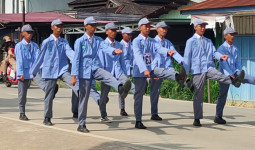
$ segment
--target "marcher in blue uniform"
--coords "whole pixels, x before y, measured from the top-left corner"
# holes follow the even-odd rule
[[[163,21],[156,24],[157,30],[158,35],[154,38],[155,40],[160,46],[174,51],[174,53],[173,57],[178,63],[178,64],[182,65],[183,61],[183,57],[175,50],[174,46],[169,40],[165,39],[166,33],[167,35],[168,28],[167,24]],[[150,98],[151,104],[151,120],[156,120],[161,121],[162,119],[158,114],[158,102],[160,91],[161,85],[163,80],[161,79],[153,79],[152,77],[151,82]],[[172,70],[175,71],[173,67],[173,65],[171,57],[160,55],[161,60],[160,65],[161,68],[164,68],[168,70]],[[191,84],[191,82],[189,82],[187,83]],[[184,67],[182,66],[181,66],[179,67]]]
[[[51,34],[48,38],[44,40],[42,44],[41,51],[38,58],[36,60],[34,66],[33,64],[32,72],[34,75],[38,72],[40,68],[42,69],[42,73],[41,75],[44,80],[45,78],[45,109],[44,107],[45,115],[44,113],[45,118],[43,123],[46,125],[53,125],[51,121],[52,115],[52,103],[53,101],[55,88],[57,83],[57,79],[61,79],[66,83],[64,84],[68,85],[74,92],[75,90],[76,98],[78,98],[78,86],[72,86],[70,82],[71,78],[71,76],[69,72],[68,73],[69,64],[68,59],[72,61],[74,57],[74,52],[70,46],[66,39],[60,37],[60,35],[62,31],[63,30],[62,25],[63,24],[61,20],[58,19],[51,22],[51,29],[53,30],[53,34]]]
[[[234,40],[236,32],[232,28],[228,27],[224,30],[224,37],[226,41],[218,48],[216,53],[217,53],[222,56],[228,58],[225,60],[219,60],[219,71],[225,75],[229,75],[233,77],[234,78],[239,75],[243,72],[241,65],[240,55],[237,47],[233,45]],[[219,83],[219,95],[217,100],[216,111],[216,115],[214,121],[215,123],[220,124],[226,124],[226,121],[222,118],[223,114],[223,110],[226,102],[229,86],[229,84]],[[244,80],[241,82],[246,83],[247,83],[255,85],[255,77],[249,75],[245,73]]]
[[[102,49],[99,54],[101,63],[103,65],[103,69],[104,69],[109,72],[119,81],[124,84],[124,83],[129,81],[130,82],[128,78],[125,74],[126,70],[126,66],[123,53],[123,49],[122,45],[117,41],[116,42],[115,38],[117,34],[117,28],[114,23],[109,23],[105,25],[105,31],[107,35],[107,37],[102,43],[103,47],[107,50],[109,50],[112,48],[121,50],[122,52],[120,55],[118,55],[114,53],[104,52]],[[102,82],[101,87],[101,92],[100,105],[101,117],[102,117],[101,121],[110,123],[112,121],[111,120],[107,118],[106,105],[106,99],[110,90],[110,86],[109,86]],[[132,93],[134,93],[134,86],[132,83],[131,92]],[[124,98],[123,100],[119,94],[119,102],[124,101]]]
[[[96,20],[92,16],[84,19],[84,24],[86,31],[84,35],[75,41],[75,55],[72,64],[72,69],[71,73],[72,77],[71,81],[72,85],[76,85],[76,75],[79,79],[79,112],[78,116],[79,124],[77,130],[81,132],[90,132],[86,127],[87,105],[91,87],[91,83],[93,79],[99,80],[104,83],[110,86],[114,87],[115,90],[119,92],[122,98],[126,97],[131,87],[131,81],[127,82],[123,85],[122,83],[118,81],[108,72],[101,68],[102,66],[100,62],[98,54],[102,49],[105,53],[114,54],[118,55],[122,53],[122,50],[114,48],[108,47],[104,47],[104,44],[100,44],[104,41],[99,37],[95,36],[94,33],[96,29]]]
[[[174,55],[174,51],[163,47],[159,45],[156,41],[148,36],[151,28],[149,20],[146,18],[144,18],[139,21],[138,26],[140,30],[140,34],[133,40],[133,53],[134,57],[133,66],[133,78],[135,86],[135,90],[134,99],[135,100],[134,107],[135,114],[136,118],[136,122],[135,127],[139,129],[144,129],[147,127],[143,125],[142,120],[142,106],[144,90],[146,85],[146,78],[158,78],[176,80],[179,84],[183,84],[186,78],[185,70],[183,68],[179,73],[173,70],[168,70],[164,68],[156,67],[161,65],[160,64],[160,54],[164,56],[165,57],[169,57]]]
[[[131,77],[132,76],[133,58],[132,41],[131,43],[132,33],[132,29],[128,28],[130,27],[125,27],[122,31],[122,35],[123,39],[120,42],[120,43],[122,46],[123,53],[122,54],[124,58],[125,69],[123,70],[125,71],[124,73],[127,77]],[[125,110],[125,100],[123,99],[119,96],[119,108],[121,109],[120,114],[122,116],[128,116],[127,112]],[[131,91],[135,92],[134,91],[134,84],[132,84]]]
[[[29,83],[33,76],[31,73],[31,68],[35,60],[38,56],[40,51],[38,45],[32,41],[31,41],[33,34],[34,30],[32,28],[29,24],[27,24],[22,27],[21,32],[22,32],[23,40],[18,43],[17,44],[15,48],[16,59],[17,63],[17,77],[19,81],[18,82],[18,93],[19,105],[20,115],[19,119],[22,120],[28,120],[27,116],[25,114],[25,107],[27,99],[27,90],[29,87]]]
[[[218,60],[222,59],[225,60],[225,57],[217,54],[214,46],[210,39],[205,38],[203,35],[205,31],[205,26],[208,24],[200,19],[196,19],[193,24],[194,24],[194,28],[196,32],[191,38],[187,40],[184,55],[184,65],[187,75],[190,71],[193,77],[194,95],[193,103],[194,115],[194,120],[193,125],[196,126],[201,127],[200,119],[204,118],[203,117],[203,107],[202,109],[204,94],[204,86],[206,79],[210,79],[218,81],[227,84],[233,84],[238,87],[240,86],[240,82],[245,78],[243,73],[236,77],[237,78],[232,78],[223,74],[215,69],[214,57]]]

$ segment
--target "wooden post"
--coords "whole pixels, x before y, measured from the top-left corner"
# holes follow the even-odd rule
[[[207,79],[207,83],[208,93],[208,103],[210,103],[210,98],[211,100],[210,93],[210,81],[211,80]]]

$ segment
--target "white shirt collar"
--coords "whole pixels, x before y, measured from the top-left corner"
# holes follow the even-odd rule
[[[31,44],[31,40],[29,44],[24,38],[24,40],[26,44],[26,45]]]
[[[204,36],[201,36],[196,33],[195,32],[195,36],[199,39],[202,37]]]
[[[147,38],[141,34],[141,35],[143,39],[143,40],[147,40],[148,38],[147,36]]]
[[[107,38],[110,44],[114,43],[115,41],[114,39],[113,43],[107,36]]]
[[[58,37],[55,37],[52,33],[52,37],[53,37],[55,42],[60,39],[60,37],[56,38]]]
[[[124,40],[123,41],[123,42],[126,48],[127,47],[129,46],[129,43]]]
[[[94,35],[90,36],[85,32],[85,34],[88,38],[88,39],[92,38],[93,40]]]
[[[226,41],[226,43],[228,47],[228,49],[231,49],[233,47],[233,43],[232,45],[229,45]]]

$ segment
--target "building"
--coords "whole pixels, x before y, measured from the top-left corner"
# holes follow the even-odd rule
[[[246,73],[250,75],[255,76],[255,72],[253,68],[255,67],[255,33],[255,0],[208,0],[203,2],[190,6],[180,9],[182,14],[186,15],[188,14],[194,17],[198,17],[203,18],[211,22],[217,23],[215,27],[217,31],[216,40],[220,41],[217,43],[223,43],[224,40],[222,36],[222,33],[226,26],[230,26],[234,28],[238,33],[235,39],[234,45],[235,45],[239,48],[241,59],[242,66]],[[228,95],[228,99],[233,100],[251,101],[255,101],[255,85],[243,84],[240,88],[236,88],[231,85]],[[220,24],[222,26],[216,26]]]

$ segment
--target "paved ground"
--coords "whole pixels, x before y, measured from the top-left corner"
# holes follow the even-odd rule
[[[54,117],[52,121],[55,125],[51,127],[43,125],[43,101],[44,93],[37,87],[30,87],[28,94],[28,100],[26,109],[26,113],[31,121],[20,121],[18,118],[19,115],[17,97],[17,85],[7,89],[4,84],[0,84],[0,150],[20,150],[41,149],[39,150],[50,149],[67,150],[72,149],[113,150],[117,149],[126,150],[153,150],[157,149],[161,150],[176,149],[232,149],[254,149],[255,145],[255,109],[248,108],[226,107],[225,112],[226,125],[218,125],[213,123],[215,108],[215,104],[204,104],[204,119],[200,121],[204,127],[198,128],[192,127],[193,117],[192,102],[170,100],[161,98],[159,102],[159,112],[164,121],[156,122],[150,120],[150,108],[149,97],[144,96],[143,123],[149,128],[146,130],[139,130],[134,128],[134,124],[135,120],[133,110],[133,95],[129,95],[126,100],[126,109],[130,116],[128,117],[121,117],[119,113],[117,97],[117,93],[109,93],[110,101],[107,106],[109,118],[113,120],[113,123],[105,124],[100,122],[99,112],[97,104],[90,98],[88,111],[87,128],[92,132],[88,133],[80,133],[76,131],[77,125],[77,119],[72,119],[70,100],[71,93],[71,89],[60,89],[54,101]]]

